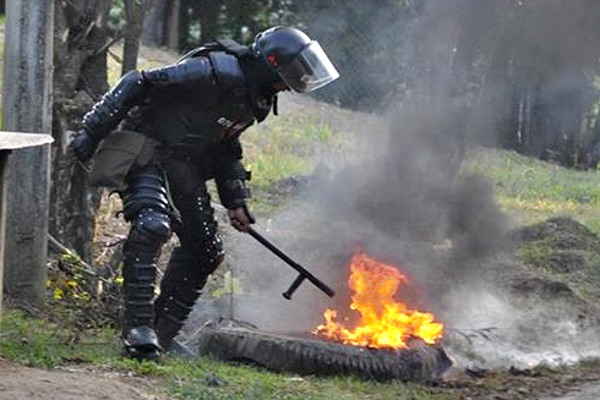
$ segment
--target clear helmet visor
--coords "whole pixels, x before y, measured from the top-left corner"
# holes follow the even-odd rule
[[[313,41],[305,47],[291,62],[281,66],[277,69],[282,79],[292,90],[303,93],[310,92],[326,85],[337,79],[339,74],[317,41]]]

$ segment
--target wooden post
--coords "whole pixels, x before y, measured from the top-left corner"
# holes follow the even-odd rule
[[[3,107],[3,129],[8,131],[50,133],[52,129],[52,87],[54,0],[33,1],[7,0],[6,8]],[[19,303],[40,307],[44,304],[46,276],[48,215],[50,171],[50,152],[48,146],[22,150],[11,156],[8,163],[7,192],[7,217],[5,255],[5,291]]]
[[[0,326],[1,324],[2,311],[3,283],[4,259],[5,234],[6,220],[5,222],[6,212],[6,197],[5,174],[5,168],[8,156],[9,150],[0,150]]]
[[[8,156],[12,150],[27,147],[43,145],[52,142],[52,138],[48,135],[29,134],[5,132],[0,132],[0,323],[2,314],[2,295],[5,246],[6,212],[6,188],[5,175]]]

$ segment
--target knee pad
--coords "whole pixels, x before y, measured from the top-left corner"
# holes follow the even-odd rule
[[[142,252],[147,251],[156,253],[160,248],[169,238],[171,234],[171,222],[169,216],[161,212],[151,209],[147,209],[139,212],[134,218],[132,222],[132,226],[124,250],[126,254],[133,252]]]
[[[139,219],[139,215],[141,211],[150,209],[159,211],[169,215],[171,208],[169,202],[165,179],[162,170],[154,165],[134,172],[127,178],[126,189],[120,193],[123,203],[123,214],[126,221],[130,222]]]

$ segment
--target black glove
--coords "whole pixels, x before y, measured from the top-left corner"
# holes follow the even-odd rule
[[[96,150],[98,144],[98,140],[86,131],[81,129],[76,135],[73,140],[69,146],[80,161],[85,162],[89,160],[94,154]]]
[[[237,230],[242,232],[246,232],[250,229],[250,225],[256,223],[254,216],[250,212],[245,204],[244,206],[234,209],[229,209],[228,214],[232,226]]]

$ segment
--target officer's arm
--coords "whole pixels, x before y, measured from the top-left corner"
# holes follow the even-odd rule
[[[141,101],[147,90],[148,86],[141,72],[137,71],[130,71],[123,76],[112,89],[105,94],[103,96],[83,118],[83,130],[97,142],[106,137],[117,125],[126,114],[129,109]]]
[[[209,83],[213,81],[213,71],[210,61],[205,57],[198,57],[182,63],[144,71],[131,71],[125,74],[110,91],[106,93],[83,118],[83,129],[97,141],[106,137],[118,124],[132,107],[141,103],[151,87],[163,87],[171,85],[178,85],[192,83],[205,82]]]
[[[203,84],[215,85],[213,68],[209,59],[205,57],[197,57],[177,64],[141,72],[137,71],[131,71],[124,75],[111,90],[104,95],[83,118],[82,129],[70,145],[76,156],[82,161],[87,161],[94,153],[99,142],[107,136],[118,124],[132,107],[142,103],[150,88],[155,87],[165,87],[173,85],[186,85],[190,84],[199,85],[200,90]]]
[[[241,161],[242,157],[242,149],[239,140],[235,139],[221,143],[216,147],[214,156],[214,171],[218,194],[222,204],[228,209],[246,208],[246,203],[250,195],[249,191],[246,186],[246,182],[249,178],[248,173],[244,168]]]
[[[101,100],[96,103],[91,110],[84,115],[82,123],[82,128],[70,143],[70,147],[80,161],[86,161],[94,154],[99,142],[107,136],[117,125],[126,114],[128,110],[140,101],[146,93],[148,85],[141,72],[136,71],[130,71],[123,76],[112,89],[102,96]]]
[[[228,209],[228,213],[232,226],[236,229],[243,232],[248,232],[251,226],[255,221],[247,206],[247,199],[251,196],[245,184],[249,177],[241,162],[242,155],[240,141],[236,139],[235,140],[222,143],[216,149],[214,170],[218,193],[222,204]]]

